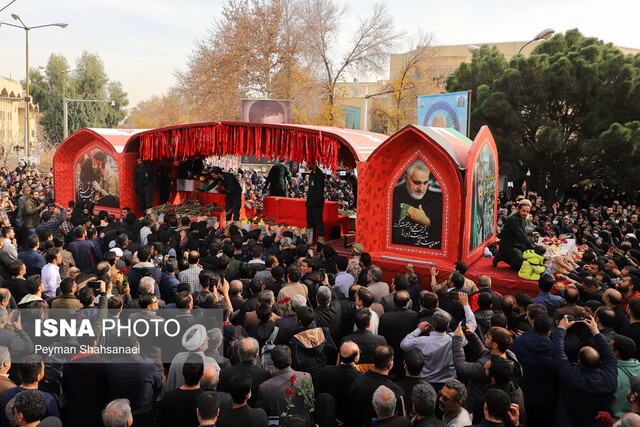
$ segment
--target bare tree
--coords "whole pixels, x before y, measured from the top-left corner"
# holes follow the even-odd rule
[[[393,75],[392,79],[382,92],[389,94],[389,102],[377,104],[376,108],[372,109],[372,125],[378,131],[382,131],[386,133],[395,133],[407,124],[416,122],[417,112],[417,96],[444,92],[444,81],[433,59],[438,49],[433,46],[434,38],[433,34],[420,31],[409,41],[408,48],[409,53],[404,57],[402,66],[397,74]]]
[[[1,138],[0,139],[0,160],[6,168],[8,159],[12,156],[12,153],[16,153],[14,147],[19,146],[24,142],[22,136],[16,133],[9,133]]]
[[[384,3],[376,3],[368,17],[362,20],[354,34],[348,51],[340,61],[336,61],[334,49],[344,20],[348,11],[346,6],[339,6],[334,0],[303,0],[305,28],[305,39],[309,53],[318,60],[322,70],[324,90],[327,101],[328,114],[327,119],[329,125],[333,125],[336,119],[336,105],[335,94],[336,84],[346,71],[357,70],[361,72],[380,71],[386,64],[389,54],[403,36],[403,33],[395,30],[393,20]]]

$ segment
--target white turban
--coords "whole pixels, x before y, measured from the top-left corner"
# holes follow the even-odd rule
[[[199,349],[204,344],[207,337],[207,333],[206,328],[202,325],[197,324],[190,327],[184,334],[182,340],[182,346],[188,351],[195,351]]]

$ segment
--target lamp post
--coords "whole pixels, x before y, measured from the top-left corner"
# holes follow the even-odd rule
[[[29,44],[28,40],[29,30],[34,29],[55,26],[62,28],[66,28],[69,24],[65,23],[56,23],[34,26],[30,27],[25,24],[17,14],[11,14],[13,19],[18,21],[23,25],[17,25],[4,22],[4,24],[13,27],[25,30],[26,40],[26,95],[24,99],[25,101],[25,149],[28,162],[30,159],[30,152],[29,107],[30,98],[29,85]],[[3,24],[0,20],[0,25]]]
[[[70,102],[95,103],[106,103],[110,104],[110,106],[115,108],[116,104],[114,100],[96,100],[74,99],[67,99],[65,96],[64,101],[64,133],[65,131],[64,139],[68,138],[68,109],[67,104]]]
[[[405,88],[394,89],[372,94],[367,94],[368,90],[368,87],[365,87],[364,106],[364,121],[363,130],[368,131],[368,99],[374,97],[378,96],[397,92],[414,88],[416,86],[412,85]]]
[[[519,50],[517,54],[517,55],[521,55],[520,54],[524,48],[525,47],[529,44],[533,42],[543,40],[547,40],[551,38],[555,32],[552,28],[547,28],[539,33],[531,40],[523,45]]]
[[[77,70],[71,70],[69,71],[63,70],[63,111],[64,123],[63,130],[64,128],[63,134],[64,136],[63,141],[68,137],[68,108],[66,94],[66,77],[67,73],[71,73]]]

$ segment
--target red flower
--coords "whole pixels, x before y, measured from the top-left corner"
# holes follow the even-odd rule
[[[118,271],[118,273],[123,274],[129,273],[127,272],[129,271],[126,267]]]
[[[288,388],[286,388],[285,391],[288,396],[293,397],[294,393],[294,391],[292,389]]]
[[[291,384],[294,384],[297,378],[297,377],[295,374],[291,376],[289,380]]]
[[[289,297],[285,297],[287,298],[284,298],[279,301],[278,300],[278,304],[282,305],[287,303],[291,301],[291,298]]]

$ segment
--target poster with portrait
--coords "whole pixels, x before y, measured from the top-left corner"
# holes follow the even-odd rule
[[[471,218],[471,232],[469,248],[471,250],[478,246],[493,234],[495,211],[495,199],[496,181],[495,160],[492,152],[489,146],[485,145],[479,155],[474,168]]]
[[[443,200],[441,188],[435,177],[422,159],[416,159],[400,177],[394,188],[392,198],[392,223],[391,244],[409,246],[425,249],[442,249],[442,228]]]
[[[286,124],[290,123],[291,100],[242,100],[241,111],[242,122],[262,123],[267,124]]]
[[[468,102],[469,92],[454,92],[450,93],[417,96],[418,107],[417,111],[418,119],[417,124],[430,127],[441,127],[452,128],[464,135],[468,136],[468,120],[469,106]]]
[[[81,155],[77,160],[75,164],[75,173],[76,203],[86,205],[91,203],[100,208],[113,208],[115,212],[119,213],[120,203],[120,194],[118,170],[118,166],[117,162],[111,155],[107,154],[100,148],[93,148]]]

